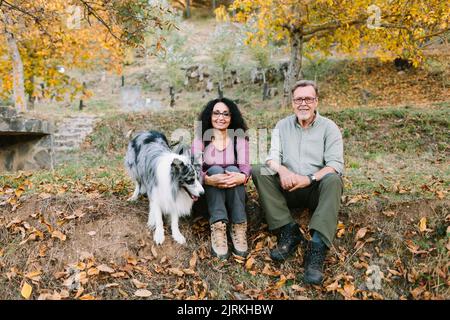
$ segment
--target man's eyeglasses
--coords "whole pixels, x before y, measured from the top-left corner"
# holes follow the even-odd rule
[[[231,116],[229,112],[224,112],[222,113],[218,111],[213,111],[213,113],[212,113],[214,117],[219,117],[221,115],[225,118],[229,118]]]
[[[298,97],[292,100],[295,105],[301,105],[303,101],[304,102],[308,105],[309,105],[315,102],[317,98],[315,97]]]

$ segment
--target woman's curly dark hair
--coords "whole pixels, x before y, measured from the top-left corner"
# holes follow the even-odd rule
[[[203,138],[205,132],[209,129],[213,128],[212,121],[212,115],[214,107],[217,103],[222,102],[228,107],[231,114],[231,119],[229,127],[226,129],[232,129],[236,130],[241,128],[244,132],[248,130],[247,124],[243,118],[241,113],[238,107],[235,102],[230,99],[223,97],[225,98],[220,98],[209,101],[205,106],[201,112],[199,116],[198,120],[201,121],[202,127],[202,131],[201,133]],[[209,142],[205,142],[205,148],[207,143]]]

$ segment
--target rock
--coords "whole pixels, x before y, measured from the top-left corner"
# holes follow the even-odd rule
[[[237,70],[232,70],[230,71],[231,75],[231,83],[233,84],[237,84],[241,83],[240,79],[238,75]]]
[[[408,70],[412,68],[413,66],[412,61],[408,59],[397,57],[399,58],[394,59],[394,65],[397,71]]]
[[[122,109],[129,110],[135,109],[136,108],[140,108],[142,103],[142,96],[141,87],[139,86],[123,86],[120,91],[121,101],[121,105]]]
[[[206,85],[206,92],[211,92],[214,88],[214,82],[210,79],[208,79]]]
[[[269,88],[268,92],[268,96],[269,98],[277,96],[279,93],[278,88],[276,87],[272,87],[270,88]]]
[[[48,169],[53,168],[53,146],[52,142],[53,126],[50,122],[43,120],[26,118],[22,116],[18,116],[16,111],[11,108],[3,108],[0,108],[0,171],[32,170],[37,168]]]
[[[261,68],[257,67],[257,68],[252,69],[250,73],[251,83],[257,84],[258,83],[263,83],[263,76]]]
[[[51,161],[52,160],[51,157],[50,153],[46,150],[41,150],[35,154],[33,158],[36,163],[38,167],[43,169],[48,168],[49,164]]]
[[[361,99],[363,102],[363,104],[367,104],[369,99],[373,96],[372,93],[367,90],[363,89],[362,88],[360,92],[361,98]]]
[[[375,290],[375,291],[383,289],[382,288],[382,284],[383,274],[380,269],[381,268],[377,265],[370,265],[367,270],[366,273],[367,277],[365,283],[367,288],[372,291]]]
[[[205,82],[205,78],[209,78],[210,74],[208,73],[207,69],[208,68],[203,65],[196,65],[185,68],[182,68],[182,70],[185,70],[185,75],[184,86],[194,90],[203,90],[204,87],[206,83]]]
[[[0,107],[0,118],[12,118],[17,116],[17,112],[14,108],[10,107]]]

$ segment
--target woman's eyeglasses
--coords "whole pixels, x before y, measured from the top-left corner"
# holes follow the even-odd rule
[[[222,113],[218,111],[213,111],[212,115],[215,117],[217,117],[217,118],[221,116],[221,114],[224,118],[228,118],[232,116],[231,115],[229,112],[222,112]]]

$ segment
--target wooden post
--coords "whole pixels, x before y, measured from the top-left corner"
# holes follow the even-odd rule
[[[186,0],[186,11],[185,16],[186,14],[186,18],[190,18],[191,14],[190,9],[190,0]]]
[[[79,110],[79,111],[83,111],[82,110],[85,106],[83,100],[86,94],[86,82],[83,81],[82,86],[82,98],[80,99]]]
[[[268,83],[264,83],[263,88],[263,101],[268,99]]]
[[[169,87],[170,101],[170,107],[172,107],[173,108],[175,104],[175,91],[173,86],[171,86]]]

